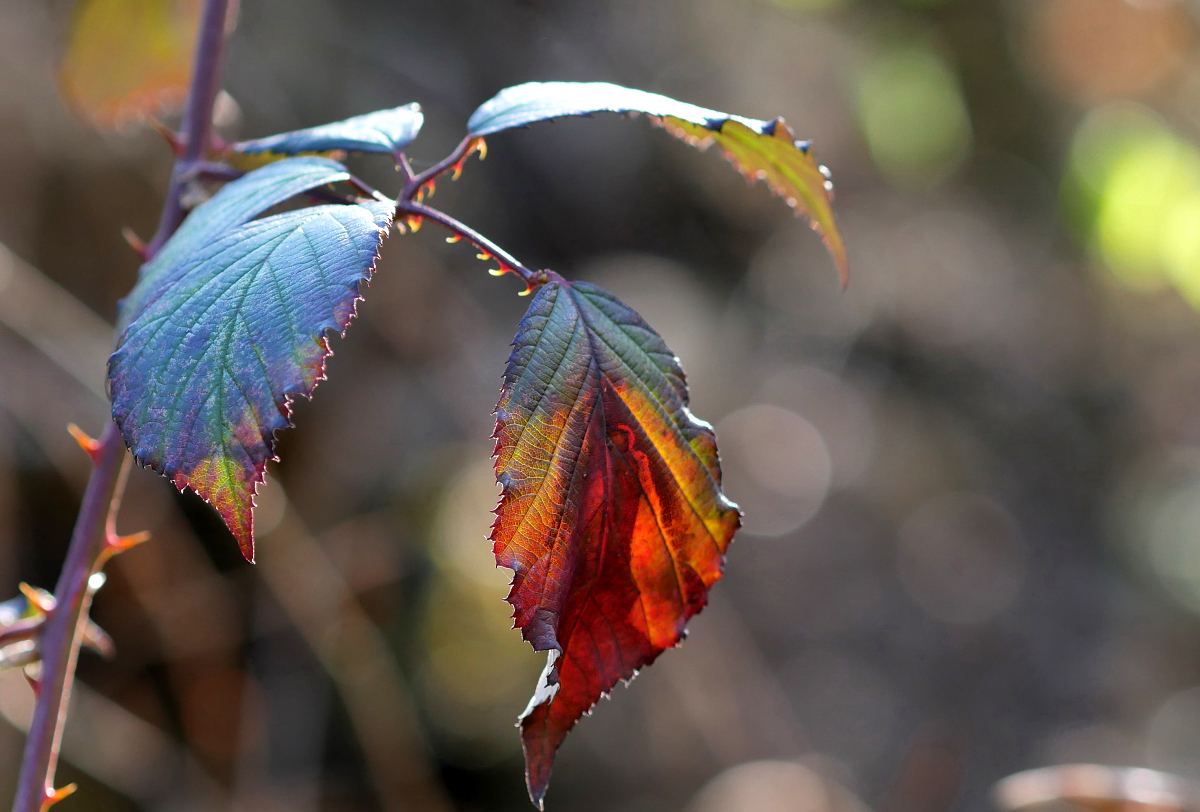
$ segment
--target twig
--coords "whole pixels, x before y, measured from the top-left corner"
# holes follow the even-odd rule
[[[38,692],[13,807],[14,812],[41,812],[55,795],[52,783],[60,746],[67,705],[91,599],[88,581],[107,543],[108,518],[119,506],[129,460],[118,428],[111,422],[99,442],[96,463],[85,493],[68,552],[55,592],[56,605],[42,628],[39,641],[42,663]]]
[[[112,532],[129,466],[124,441],[115,424],[109,421],[100,440],[90,450],[94,465],[55,592],[56,607],[47,619],[39,640],[42,662],[37,698],[14,798],[13,812],[42,812],[64,795],[52,787],[68,702],[91,599],[88,579],[100,566],[116,540]],[[158,230],[146,249],[151,258],[177,229],[184,216],[180,195],[186,182],[183,176],[203,157],[211,129],[212,109],[218,87],[218,72],[229,0],[205,0],[183,125],[184,150],[176,162]]]
[[[526,293],[541,285],[551,281],[561,281],[561,277],[555,272],[547,269],[535,271],[523,265],[505,250],[474,230],[445,213],[410,199],[406,199],[402,194],[398,202],[397,213],[409,215],[406,219],[412,227],[414,220],[427,218],[451,231],[455,239],[450,240],[467,239],[480,251],[479,257],[484,260],[495,259],[500,267],[491,271],[494,276],[510,272],[516,273],[526,284]]]
[[[429,169],[419,174],[414,174],[402,152],[397,155],[397,165],[407,181],[398,201],[410,201],[419,196],[423,187],[430,186],[442,175],[453,169],[455,180],[461,172],[462,165],[472,153],[479,151],[481,158],[486,155],[486,145],[481,137],[467,136],[452,153]]]
[[[210,142],[213,105],[219,88],[219,70],[223,49],[226,14],[230,0],[205,0],[193,66],[191,85],[189,89],[182,126],[183,151],[176,160],[157,232],[146,248],[149,256],[153,256],[171,236],[182,222],[186,213],[181,202],[181,193],[196,165],[200,164]]]

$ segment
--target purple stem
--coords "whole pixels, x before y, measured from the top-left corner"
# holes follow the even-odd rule
[[[406,181],[404,189],[399,196],[401,200],[410,201],[418,195],[422,186],[436,179],[462,162],[475,147],[476,142],[482,140],[472,136],[465,137],[452,153],[432,167],[419,174],[414,174],[402,152],[397,155],[397,163]]]
[[[27,740],[13,808],[14,812],[42,812],[53,790],[52,786],[67,708],[91,596],[88,581],[94,571],[107,540],[108,519],[119,503],[129,460],[119,430],[110,422],[102,438],[94,469],[84,496],[66,559],[55,590],[56,606],[48,616],[40,634],[41,670],[39,691]]]
[[[115,531],[115,521],[130,461],[119,428],[109,421],[93,453],[94,464],[55,592],[56,606],[46,618],[40,636],[41,669],[39,688],[26,744],[12,812],[43,812],[53,798],[53,785],[64,723],[91,597],[89,577],[100,568],[110,537]],[[205,0],[199,31],[183,124],[184,151],[176,161],[159,227],[147,248],[147,259],[152,258],[180,225],[185,214],[179,199],[189,171],[202,160],[210,137],[212,110],[219,84],[219,67],[224,41],[226,18],[230,0]]]
[[[547,270],[535,271],[527,268],[506,251],[481,234],[441,211],[409,199],[402,194],[398,202],[397,211],[416,217],[426,218],[439,224],[459,237],[467,240],[473,244],[481,251],[490,255],[501,265],[500,271],[514,271],[526,284],[528,290],[551,281],[561,281],[561,277],[553,271]]]
[[[209,145],[213,105],[219,88],[219,71],[223,50],[227,11],[230,0],[205,0],[196,47],[191,81],[183,118],[181,135],[184,146],[183,151],[176,161],[157,232],[148,245],[148,253],[152,257],[181,224],[186,214],[181,203],[181,192],[195,166],[201,163]]]

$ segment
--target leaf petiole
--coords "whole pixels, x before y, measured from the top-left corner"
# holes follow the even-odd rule
[[[481,159],[486,155],[486,146],[483,138],[476,136],[466,136],[451,154],[427,170],[418,174],[414,174],[406,159],[400,154],[401,160],[397,163],[405,178],[405,186],[399,197],[399,201],[410,201],[418,197],[423,187],[430,186],[442,175],[453,170],[455,180],[461,173],[462,165],[472,153],[479,152]]]
[[[555,272],[547,269],[535,271],[523,265],[505,250],[490,240],[464,224],[439,210],[407,198],[402,194],[397,202],[397,219],[401,219],[406,215],[410,218],[425,218],[437,223],[451,232],[454,237],[469,240],[480,252],[479,257],[486,260],[493,259],[499,263],[499,268],[492,271],[495,276],[510,272],[517,274],[526,284],[526,290],[520,295],[526,295],[537,287],[551,281],[561,281],[561,277]]]

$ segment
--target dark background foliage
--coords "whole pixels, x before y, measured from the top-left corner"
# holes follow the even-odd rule
[[[582,721],[562,751],[547,802],[552,810],[692,811],[986,810],[992,783],[1017,769],[1070,761],[1153,766],[1200,778],[1200,320],[1189,302],[1200,302],[1200,66],[1193,4],[1163,0],[619,0],[506,1],[244,0],[227,62],[222,132],[248,138],[417,100],[428,124],[409,152],[420,169],[453,148],[473,107],[504,86],[534,79],[607,80],[758,118],[783,115],[833,170],[853,281],[844,294],[819,239],[762,188],[750,188],[715,155],[696,154],[639,120],[566,121],[490,138],[489,155],[433,199],[523,259],[612,289],[660,330],[690,373],[695,411],[718,426],[730,495],[747,510],[747,527],[731,548],[726,576],[686,641]],[[313,402],[300,404],[260,507],[261,564],[247,567],[213,512],[144,471],[134,472],[123,530],[153,529],[155,541],[114,561],[93,613],[119,646],[111,663],[85,653],[62,769],[92,809],[526,809],[516,720],[542,664],[508,627],[504,574],[490,567],[491,417],[505,357],[525,300],[433,227],[389,240],[370,294]],[[119,231],[152,233],[171,158],[158,136],[140,129],[100,135],[71,116],[53,81],[74,4],[6,0],[0,13],[0,411],[0,594],[15,594],[18,579],[51,587],[64,553],[87,465],[62,428],[69,419],[99,431],[107,328],[138,267]],[[31,698],[19,673],[0,678],[0,797],[11,791]],[[361,160],[354,168],[387,191],[398,186],[386,160]],[[48,359],[60,333],[73,349]]]

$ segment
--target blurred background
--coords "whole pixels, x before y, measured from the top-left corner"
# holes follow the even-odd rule
[[[723,579],[685,642],[583,719],[560,752],[547,805],[578,812],[932,812],[993,809],[992,784],[1016,770],[1069,762],[1153,767],[1200,779],[1200,3],[1168,0],[245,0],[228,51],[218,125],[227,137],[254,137],[418,100],[428,123],[408,154],[422,169],[454,147],[473,108],[504,86],[530,80],[607,80],[762,119],[782,114],[832,170],[853,279],[844,294],[818,237],[761,186],[749,187],[717,154],[696,153],[644,122],[603,116],[492,136],[488,155],[433,200],[522,259],[612,289],[662,333],[690,374],[695,412],[717,425],[729,494],[747,513]],[[505,572],[494,569],[486,536],[497,493],[489,467],[491,412],[523,301],[513,277],[499,278],[432,227],[388,240],[369,296],[311,403],[300,403],[259,508],[260,564],[247,566],[213,511],[147,471],[134,471],[120,529],[153,531],[154,541],[114,560],[92,613],[118,645],[112,661],[84,653],[59,778],[82,785],[68,810],[528,810],[516,722],[543,663],[510,627]],[[0,597],[16,594],[18,580],[53,587],[89,466],[64,429],[69,420],[98,435],[106,418],[104,371],[116,301],[131,287],[139,263],[120,232],[153,233],[172,158],[162,139],[143,125],[96,129],[71,110],[59,73],[73,25],[141,0],[2,0],[0,25]],[[19,671],[0,676],[0,798],[11,794],[32,699]],[[388,192],[399,187],[388,160],[359,160],[354,170]],[[97,40],[118,67],[137,55]],[[152,42],[167,63],[180,46],[169,37]]]

